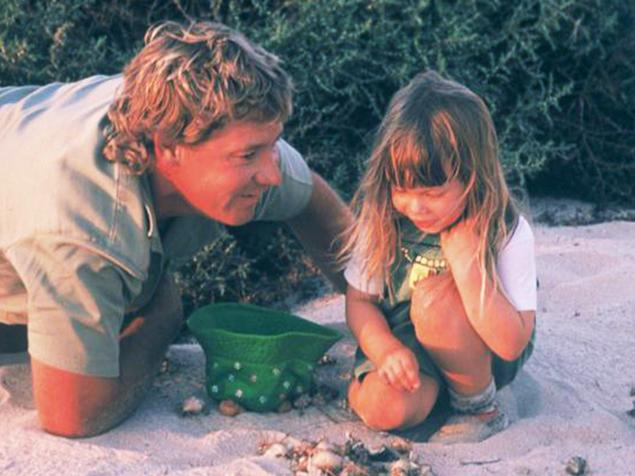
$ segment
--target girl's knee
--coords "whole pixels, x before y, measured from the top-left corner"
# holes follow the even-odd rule
[[[424,345],[428,341],[437,343],[448,340],[453,340],[455,334],[460,331],[461,326],[457,326],[456,320],[464,317],[460,315],[455,315],[451,316],[441,310],[433,309],[426,309],[425,315],[412,307],[410,316],[413,324],[417,340]]]
[[[392,430],[411,426],[419,423],[426,418],[436,399],[436,388],[428,387],[425,391],[412,394],[394,389],[382,381],[378,375],[371,373],[365,377],[363,384],[355,380],[349,388],[349,403],[351,407],[367,426],[373,429],[383,431]]]

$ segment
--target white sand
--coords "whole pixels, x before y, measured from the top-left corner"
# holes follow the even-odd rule
[[[635,418],[626,415],[635,398],[628,394],[635,385],[635,223],[616,222],[584,227],[536,228],[540,286],[537,346],[534,354],[516,381],[498,395],[512,422],[510,428],[482,443],[444,447],[430,444],[415,444],[415,450],[421,461],[429,464],[436,475],[474,474],[541,475],[565,474],[566,460],[577,455],[586,458],[591,474],[622,475],[635,474]],[[203,396],[204,356],[196,345],[181,345],[170,348],[171,372],[158,380],[153,391],[132,418],[106,435],[84,440],[68,440],[47,435],[38,429],[29,382],[29,369],[23,355],[2,357],[0,361],[0,475],[65,475],[247,475],[292,474],[286,461],[257,456],[258,442],[281,438],[287,433],[299,438],[314,440],[325,437],[334,442],[342,442],[348,430],[372,446],[384,441],[386,436],[367,430],[358,421],[337,422],[314,407],[300,416],[297,410],[283,415],[246,413],[234,418],[222,417],[213,407],[209,415],[181,418],[176,410],[182,400],[192,394]],[[324,323],[343,323],[343,299],[331,296],[315,300],[296,312]],[[334,351],[339,363],[348,363],[353,346],[349,340],[338,343]]]

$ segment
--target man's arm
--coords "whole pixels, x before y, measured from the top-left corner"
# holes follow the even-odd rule
[[[105,432],[120,423],[132,413],[141,401],[157,372],[166,350],[181,327],[183,315],[179,294],[171,278],[164,277],[152,301],[144,307],[120,335],[120,376],[116,378],[106,378],[83,375],[55,368],[32,358],[33,390],[41,424],[45,431],[67,437],[89,437]]]
[[[313,190],[308,203],[304,210],[287,222],[306,250],[319,268],[333,284],[337,291],[345,294],[347,285],[341,269],[336,260],[336,255],[338,248],[338,239],[344,231],[352,222],[352,215],[349,209],[330,186],[317,173],[312,173],[313,181]]]

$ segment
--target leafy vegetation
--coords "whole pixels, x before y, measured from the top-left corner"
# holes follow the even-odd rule
[[[485,99],[492,111],[501,144],[501,157],[510,182],[540,193],[560,193],[600,203],[608,201],[634,202],[635,196],[635,5],[617,0],[526,0],[518,3],[499,0],[175,0],[165,2],[74,0],[0,0],[0,85],[68,81],[91,75],[118,72],[139,48],[147,26],[159,20],[216,19],[235,27],[282,58],[296,85],[295,110],[285,134],[313,168],[327,178],[346,199],[352,195],[367,155],[372,135],[392,94],[419,71],[432,68],[469,86]],[[317,275],[289,233],[277,226],[258,224],[231,231],[220,242],[210,245],[179,271],[178,277],[189,307],[210,301],[238,299],[270,303],[294,292],[305,278]]]

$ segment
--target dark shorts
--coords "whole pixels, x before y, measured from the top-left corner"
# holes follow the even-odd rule
[[[436,364],[424,347],[420,345],[416,337],[414,327],[411,321],[408,319],[401,322],[392,328],[392,332],[403,344],[414,352],[419,364],[420,372],[433,378],[438,382],[442,389],[445,385],[445,380]],[[534,348],[535,328],[528,344],[519,358],[513,361],[505,361],[493,353],[492,358],[492,373],[497,389],[501,389],[513,381],[524,364],[532,354]],[[363,353],[359,347],[356,353],[353,375],[361,381],[367,373],[375,370],[375,366]]]

